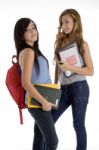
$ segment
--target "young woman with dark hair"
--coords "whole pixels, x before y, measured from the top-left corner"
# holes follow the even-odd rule
[[[39,40],[39,36],[36,24],[35,23],[35,22],[28,18],[21,18],[16,22],[14,30],[14,39],[17,52],[17,55],[18,59],[21,69],[22,73],[21,77],[23,86],[26,91],[25,102],[27,105],[27,99],[28,95],[35,98],[42,106],[42,108],[34,108],[28,109],[30,113],[35,120],[35,126],[37,126],[44,140],[45,144],[45,150],[56,150],[58,144],[58,140],[57,135],[55,129],[54,122],[51,114],[51,110],[54,105],[46,100],[36,89],[33,85],[34,84],[48,84],[52,83],[51,79],[50,78],[49,70],[48,61],[42,53],[39,48],[39,43],[38,45]],[[42,150],[42,145],[39,143],[42,143],[42,139],[41,138],[38,144],[34,139],[33,143],[32,150]],[[34,131],[35,133],[35,129],[34,127]]]

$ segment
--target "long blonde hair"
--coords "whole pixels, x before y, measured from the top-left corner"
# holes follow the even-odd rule
[[[67,9],[65,10],[60,14],[59,19],[59,23],[58,32],[56,36],[55,46],[55,50],[62,47],[62,43],[67,41],[66,40],[66,39],[70,41],[71,42],[75,41],[76,43],[77,41],[77,45],[80,46],[81,46],[81,45],[83,41],[83,36],[82,32],[83,33],[82,29],[82,25],[81,18],[78,12],[74,9]],[[62,29],[62,17],[66,15],[70,15],[74,22],[74,25],[73,30],[70,34],[66,35],[61,29]]]
[[[55,51],[56,53],[57,49],[61,48],[63,45],[63,43],[67,44],[66,41],[69,41],[69,43],[76,42],[80,51],[81,54],[83,50],[82,51],[83,36],[82,24],[80,15],[79,14],[75,9],[67,9],[65,10],[60,14],[59,19],[59,23],[58,32],[56,36],[55,47]],[[62,17],[64,16],[67,15],[71,16],[71,18],[72,18],[74,22],[74,26],[72,31],[71,33],[67,35],[63,32],[62,27]],[[55,75],[55,83],[59,82],[58,81],[58,76],[59,70],[57,65],[56,64]]]

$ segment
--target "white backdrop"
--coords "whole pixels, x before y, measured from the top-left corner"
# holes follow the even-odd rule
[[[24,125],[21,126],[19,123],[19,116],[17,107],[8,92],[5,85],[5,79],[7,70],[11,64],[11,59],[12,55],[16,53],[13,40],[13,32],[14,26],[17,20],[22,17],[29,17],[35,21],[38,27],[40,39],[40,47],[42,51],[48,59],[50,63],[50,73],[53,80],[53,71],[54,67],[52,64],[55,36],[57,32],[58,22],[58,17],[62,11],[68,8],[74,8],[78,10],[81,16],[83,25],[84,35],[85,40],[89,43],[91,53],[94,65],[95,72],[93,77],[87,77],[90,88],[90,97],[87,112],[86,120],[86,124],[88,136],[88,150],[99,150],[99,118],[98,116],[99,112],[98,87],[98,83],[99,72],[97,68],[99,59],[98,55],[99,44],[98,40],[99,30],[99,20],[98,16],[99,12],[99,4],[98,0],[83,0],[82,2],[78,0],[49,0],[51,1],[45,0],[42,1],[38,0],[19,0],[15,1],[11,0],[0,0],[0,150],[7,150],[5,149],[14,150],[31,150],[32,141],[33,135],[33,129],[34,121],[30,115],[26,110],[23,111],[24,121]],[[59,143],[58,150],[74,150],[76,143],[75,133],[73,129],[72,123],[72,119],[71,108],[69,108],[58,121],[56,124],[56,128],[59,139]]]

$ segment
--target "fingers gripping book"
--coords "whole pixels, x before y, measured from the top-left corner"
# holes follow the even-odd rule
[[[50,102],[54,104],[55,104],[55,108],[58,108],[61,95],[61,90],[58,84],[35,84],[34,86],[42,96]],[[28,96],[28,108],[41,108],[41,105],[37,100],[30,96]]]

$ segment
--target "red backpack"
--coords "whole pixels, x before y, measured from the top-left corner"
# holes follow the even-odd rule
[[[19,62],[14,62],[13,60],[15,57],[17,61],[17,58],[14,54],[14,56],[12,56],[12,66],[8,69],[5,82],[9,92],[13,99],[16,103],[18,105],[20,118],[20,124],[23,124],[23,120],[22,111],[23,108],[26,108],[26,105],[24,101],[25,99],[25,91],[23,87],[22,88],[21,77],[21,72],[20,67],[18,63]]]

